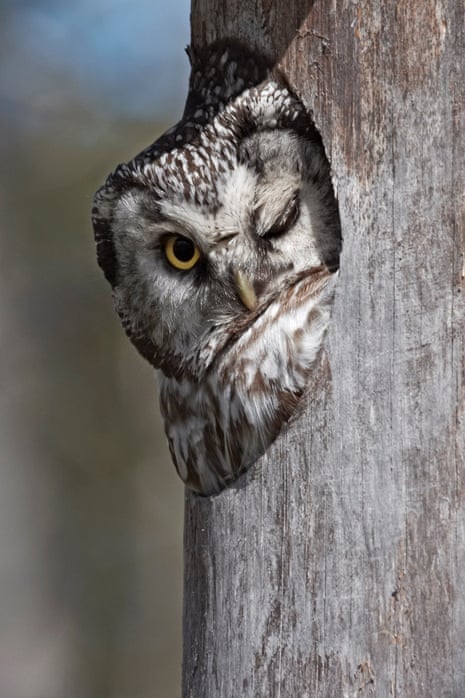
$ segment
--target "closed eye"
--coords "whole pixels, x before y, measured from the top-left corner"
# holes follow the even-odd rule
[[[272,225],[262,233],[262,237],[267,238],[275,238],[281,236],[291,229],[298,219],[300,214],[300,204],[299,193],[297,190],[289,200],[281,213]]]

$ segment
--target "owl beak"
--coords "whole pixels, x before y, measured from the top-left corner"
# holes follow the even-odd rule
[[[246,308],[251,311],[255,310],[258,304],[256,295],[252,284],[250,280],[242,270],[237,270],[234,275],[234,280],[237,293],[239,298]]]

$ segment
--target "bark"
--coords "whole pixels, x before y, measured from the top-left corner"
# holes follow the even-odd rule
[[[218,38],[238,38],[274,57],[314,115],[330,160],[340,208],[344,241],[341,269],[330,328],[304,409],[251,471],[232,488],[211,500],[186,495],[183,696],[197,698],[354,696],[459,697],[465,696],[465,378],[464,374],[465,82],[465,21],[463,0],[346,1],[192,0],[192,39],[195,47]]]

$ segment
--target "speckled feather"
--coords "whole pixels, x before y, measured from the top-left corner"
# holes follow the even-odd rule
[[[302,103],[263,59],[251,55],[240,45],[217,45],[190,55],[193,71],[183,120],[128,163],[118,166],[95,196],[93,220],[99,262],[113,289],[115,305],[127,334],[143,356],[159,369],[160,403],[173,459],[181,477],[191,488],[203,494],[219,492],[264,451],[293,412],[304,388],[327,326],[341,242],[339,220],[327,163],[319,136]],[[200,251],[200,263],[189,273],[169,268],[162,243],[168,233],[191,239]]]

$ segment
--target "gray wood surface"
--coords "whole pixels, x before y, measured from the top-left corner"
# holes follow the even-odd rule
[[[192,11],[193,44],[200,45],[215,38],[238,37],[274,56],[314,115],[330,158],[340,207],[344,239],[340,276],[329,334],[303,410],[258,463],[233,488],[210,500],[186,495],[183,697],[187,698],[401,696],[408,698],[465,697],[465,446],[464,307],[465,169],[465,24],[463,0],[358,1],[194,0]]]

